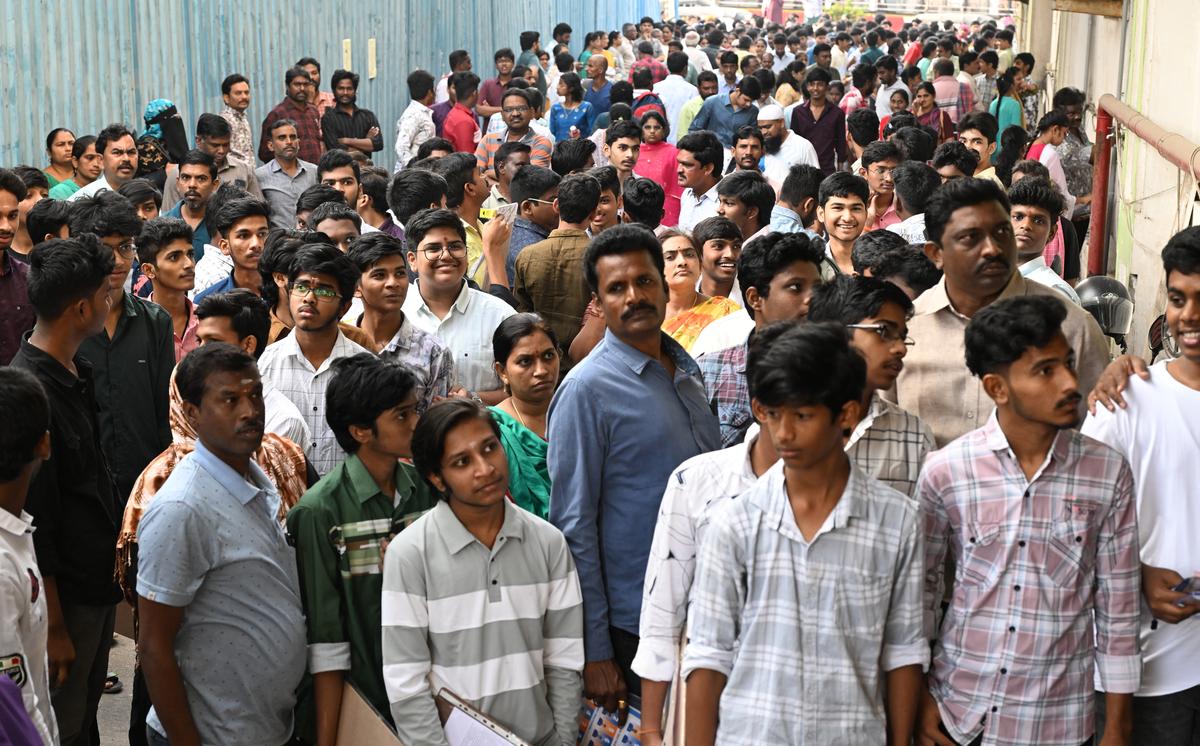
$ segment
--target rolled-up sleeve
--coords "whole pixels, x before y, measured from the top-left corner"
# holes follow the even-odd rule
[[[915,509],[907,513],[901,529],[902,542],[897,560],[891,596],[890,609],[884,632],[881,666],[885,672],[911,665],[919,665],[927,671],[930,659],[930,650],[925,633],[923,588],[925,561],[923,529]]]
[[[351,647],[343,623],[345,617],[339,585],[338,556],[329,538],[329,532],[333,525],[332,517],[325,510],[302,504],[292,509],[287,516],[288,532],[295,544],[301,594],[304,607],[307,632],[309,671],[314,674],[332,671],[345,671],[351,669]]]
[[[631,667],[641,678],[663,682],[672,680],[678,661],[679,643],[686,617],[688,597],[695,575],[697,549],[695,531],[696,517],[687,510],[685,474],[678,470],[669,479],[658,514],[646,571],[639,628],[639,645]]]
[[[609,660],[614,656],[608,623],[609,611],[599,546],[598,514],[604,462],[607,452],[607,441],[599,402],[572,379],[563,383],[552,404],[547,432],[549,444],[547,463],[551,481],[550,522],[560,529],[566,538],[578,572],[583,600],[584,642],[587,661]]]
[[[736,523],[723,522],[708,528],[700,553],[690,602],[689,637],[682,663],[682,676],[685,680],[694,670],[705,669],[720,673],[728,677],[732,670],[740,627],[740,614],[746,599],[746,568],[743,554],[740,550]]]
[[[1095,655],[1098,689],[1112,693],[1135,693],[1140,685],[1141,661],[1139,648],[1140,604],[1140,566],[1138,533],[1132,474],[1128,463],[1123,463],[1114,490],[1115,498],[1101,525],[1098,540],[1095,607]]]

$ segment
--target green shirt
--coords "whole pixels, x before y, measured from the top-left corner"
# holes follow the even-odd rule
[[[309,672],[348,671],[347,679],[386,718],[390,711],[382,674],[381,630],[382,556],[387,542],[437,503],[438,499],[412,466],[398,462],[394,476],[396,496],[384,496],[357,455],[351,455],[304,494],[287,516],[288,533],[295,546],[307,628]]]
[[[52,186],[49,192],[49,198],[59,200],[66,200],[81,188],[73,179],[69,179]]]

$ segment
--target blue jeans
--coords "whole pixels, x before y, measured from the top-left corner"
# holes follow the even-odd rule
[[[1131,743],[1135,746],[1200,746],[1200,685],[1188,689],[1166,695],[1146,697],[1135,697],[1133,701],[1133,733]],[[1096,711],[1096,739],[1102,738],[1105,712],[1103,694],[1098,692]]]

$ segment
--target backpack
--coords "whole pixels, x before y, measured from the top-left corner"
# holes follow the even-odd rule
[[[643,115],[651,111],[656,111],[665,118],[667,117],[665,106],[662,99],[658,95],[652,91],[647,91],[639,96],[635,99],[632,106],[634,121],[640,122]]]

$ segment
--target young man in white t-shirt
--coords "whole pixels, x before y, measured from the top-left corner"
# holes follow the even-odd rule
[[[1141,685],[1134,699],[1133,744],[1192,743],[1200,731],[1200,668],[1196,663],[1196,651],[1200,649],[1200,621],[1190,618],[1200,610],[1200,601],[1173,588],[1200,573],[1200,542],[1195,534],[1200,527],[1200,403],[1200,227],[1191,227],[1172,237],[1162,252],[1167,291],[1166,322],[1178,348],[1178,358],[1152,365],[1147,378],[1131,376],[1122,394],[1125,405],[1110,412],[1102,406],[1085,421],[1081,431],[1119,450],[1131,464],[1135,479],[1144,596],[1140,637],[1143,662]]]

